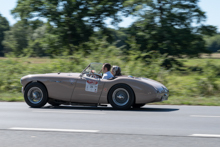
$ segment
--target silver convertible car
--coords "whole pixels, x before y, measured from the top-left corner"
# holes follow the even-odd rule
[[[58,106],[62,104],[67,105],[93,105],[97,106],[109,104],[116,109],[122,109],[139,108],[143,106],[147,103],[158,102],[163,101],[168,99],[169,94],[169,90],[162,84],[156,81],[146,78],[142,78],[130,76],[120,76],[112,78],[107,80],[101,78],[102,76],[101,70],[103,65],[102,63],[91,63],[80,73],[56,73],[38,74],[28,75],[21,78],[22,90],[25,100],[28,105],[32,107],[37,108],[41,107],[48,103],[54,106]]]

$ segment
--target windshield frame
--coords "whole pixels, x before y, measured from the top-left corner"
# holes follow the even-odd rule
[[[96,70],[95,74],[102,76],[101,72],[102,70],[103,63],[93,62],[91,63],[82,71],[80,75],[81,77],[85,74],[90,73],[85,71],[90,67],[91,67],[92,64],[99,64],[101,67],[100,71],[98,73]],[[92,69],[90,70],[94,70],[96,69]]]

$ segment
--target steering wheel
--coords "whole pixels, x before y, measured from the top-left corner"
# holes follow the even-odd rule
[[[91,77],[91,76],[95,78],[98,78],[96,77],[101,78],[101,77],[99,74],[92,72],[92,69],[89,73],[89,77]]]
[[[94,73],[92,74],[99,78],[102,78],[102,76],[98,75],[100,74]]]

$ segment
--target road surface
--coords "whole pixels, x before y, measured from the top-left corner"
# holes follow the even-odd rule
[[[114,110],[110,107],[80,107],[66,106],[54,107],[47,105],[42,108],[31,108],[22,102],[0,102],[0,147],[48,147],[52,146],[56,147],[63,146],[83,146],[92,147],[90,146],[120,147],[124,146],[129,147],[143,146],[164,147],[208,147],[220,147],[220,107],[202,106],[186,106],[152,105],[147,105],[140,109],[124,111]]]

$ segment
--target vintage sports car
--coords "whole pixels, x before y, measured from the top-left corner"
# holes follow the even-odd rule
[[[59,106],[60,104],[69,105],[93,105],[98,106],[107,104],[111,104],[112,107],[116,109],[121,109],[138,108],[145,105],[147,103],[158,102],[163,101],[168,99],[169,93],[168,89],[162,84],[156,81],[146,78],[141,78],[130,76],[121,76],[115,77],[111,79],[101,79],[102,75],[101,71],[103,64],[101,63],[91,63],[80,73],[54,73],[40,74],[28,75],[21,78],[22,90],[25,100],[28,105],[32,107],[37,108],[41,107],[48,103],[54,106]]]

